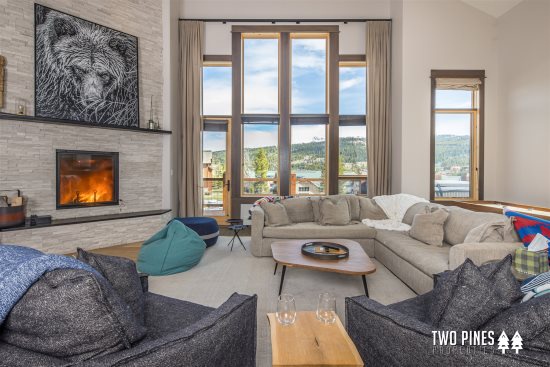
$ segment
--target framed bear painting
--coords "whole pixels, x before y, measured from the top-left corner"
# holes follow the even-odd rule
[[[138,45],[138,38],[41,5],[35,3],[35,116],[60,119],[77,122],[116,127],[139,127]]]

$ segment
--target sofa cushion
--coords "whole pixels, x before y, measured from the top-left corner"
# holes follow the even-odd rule
[[[429,305],[429,318],[433,326],[453,330],[476,330],[494,316],[510,307],[510,303],[500,297],[494,284],[485,277],[473,262],[468,260],[447,277],[439,281],[433,291],[432,300]]]
[[[517,303],[513,304],[509,309],[497,315],[486,323],[481,330],[493,330],[497,338],[503,330],[510,338],[514,335],[517,330],[523,339],[523,348],[536,349],[544,351],[550,351],[550,293],[536,298],[533,298],[525,302]]]
[[[413,221],[414,218],[416,214],[425,213],[426,213],[426,207],[429,208],[429,211],[434,211],[439,208],[443,207],[442,205],[433,203],[420,202],[413,205],[407,210],[403,218],[403,223],[410,225],[412,225]]]
[[[289,198],[281,201],[281,203],[285,208],[288,216],[291,222],[294,223],[310,222],[314,221],[313,209],[311,201],[306,197],[301,198]]]
[[[500,214],[492,213],[476,212],[457,207],[446,207],[449,211],[449,216],[446,221],[444,226],[445,236],[445,241],[452,245],[464,243],[465,238],[472,229],[482,224],[497,221],[502,221],[506,218]]]
[[[77,259],[90,265],[106,278],[121,298],[129,307],[138,321],[143,325],[145,324],[144,317],[144,295],[139,275],[136,268],[136,264],[132,260],[120,257],[96,254],[77,248]]]
[[[378,220],[387,219],[386,215],[382,209],[373,199],[363,197],[359,197],[358,199],[360,206],[360,211],[359,220],[368,219],[374,220]]]
[[[376,230],[376,240],[392,251],[398,256],[405,260],[428,276],[433,277],[433,275],[449,269],[449,253],[451,246],[445,244],[441,247],[428,245],[412,238],[405,232],[392,231],[386,230]]]
[[[376,230],[363,224],[352,224],[344,226],[324,226],[313,222],[308,223],[299,223],[281,227],[264,227],[263,232],[263,236],[267,238],[294,239],[333,239],[337,238],[354,239],[365,239],[374,238],[376,234]]]
[[[342,198],[335,202],[330,198],[321,198],[320,203],[320,224],[325,225],[343,226],[349,224],[351,220],[349,204],[347,198]]]
[[[198,321],[215,309],[202,305],[151,293],[145,294],[145,317],[147,329],[147,336],[142,342],[146,342],[150,340],[159,338],[176,331],[184,329],[189,326]],[[170,310],[170,312],[165,311]]]
[[[70,269],[60,269],[45,274],[32,286],[15,306],[2,326],[0,337],[3,341],[21,348],[76,362],[128,348],[145,336],[146,330],[136,319],[128,307],[106,280],[87,271]]]
[[[281,203],[275,202],[277,203],[261,202],[260,207],[264,210],[265,216],[265,220],[266,226],[271,226],[275,227],[280,226],[284,226],[292,223],[289,218],[285,207]]]
[[[427,244],[435,246],[442,246],[443,244],[444,234],[443,225],[448,216],[448,212],[442,209],[438,209],[433,212],[415,214],[415,216],[409,233],[411,237]],[[428,211],[429,207],[425,207]]]

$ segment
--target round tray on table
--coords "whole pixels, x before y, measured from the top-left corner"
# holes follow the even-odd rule
[[[343,259],[349,257],[349,249],[345,246],[340,244],[322,241],[316,241],[305,243],[301,248],[301,252],[306,256],[321,260],[338,260]]]

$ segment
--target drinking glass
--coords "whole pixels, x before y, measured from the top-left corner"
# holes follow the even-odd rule
[[[316,315],[319,320],[326,324],[333,324],[336,320],[336,302],[335,298],[332,294],[328,293],[323,293],[319,295],[317,311]]]
[[[276,316],[278,321],[285,326],[290,325],[294,323],[296,318],[296,310],[295,301],[293,296],[289,294],[283,294],[279,296],[278,300]]]

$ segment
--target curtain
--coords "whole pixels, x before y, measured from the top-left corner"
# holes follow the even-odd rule
[[[479,90],[479,87],[482,83],[481,79],[477,78],[436,78],[436,88],[441,89],[461,90],[474,91]]]
[[[178,118],[175,131],[175,150],[176,188],[177,202],[176,215],[181,217],[190,216],[197,216],[202,214],[202,198],[201,181],[202,169],[200,132],[201,128],[200,106],[201,94],[201,68],[203,57],[203,39],[204,35],[203,22],[195,21],[181,21],[179,25],[179,85],[180,91],[179,96],[180,100]]]
[[[366,56],[368,70],[367,97],[368,114],[367,118],[368,182],[368,197],[390,194],[391,188],[391,21],[367,21]]]

